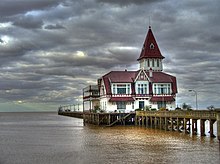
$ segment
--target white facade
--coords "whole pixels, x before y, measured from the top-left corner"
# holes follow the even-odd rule
[[[157,59],[151,58],[153,59],[143,59],[139,61],[140,69],[144,69],[149,71],[151,69],[154,71],[161,71],[163,70],[162,59]]]
[[[123,102],[125,103],[121,105],[123,106],[124,104],[124,108],[118,109],[118,103],[120,102],[109,102],[110,98],[101,98],[100,101],[100,109],[106,112],[119,112],[123,113],[124,112],[126,113],[131,112],[136,110],[134,109],[139,109],[140,104],[143,104],[144,106],[143,110],[145,110],[146,107],[150,109],[150,110],[153,109],[158,110],[158,105],[157,103],[153,103],[148,100],[150,99],[138,99],[132,102]],[[175,110],[176,106],[176,103],[174,102],[168,102],[170,103],[166,103],[166,109],[171,110]]]
[[[103,79],[102,81],[100,89],[100,109],[106,112],[129,112],[134,111],[137,109],[152,109],[157,110],[161,108],[165,108],[170,110],[174,110],[176,106],[175,102],[169,101],[168,102],[165,98],[173,96],[172,93],[172,84],[170,83],[152,83],[147,75],[144,70],[140,70],[137,76],[134,80],[134,83],[116,82],[109,80],[109,84],[111,92],[111,94],[107,94],[107,89]],[[162,100],[158,102],[152,102],[151,100],[152,96],[155,98],[159,98]],[[152,94],[150,94],[150,85],[152,86],[151,90]],[[132,84],[133,86],[134,93],[132,93]]]

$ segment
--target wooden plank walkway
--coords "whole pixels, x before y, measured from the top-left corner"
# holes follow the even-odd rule
[[[200,130],[201,136],[205,136],[205,123],[208,119],[209,123],[210,137],[215,137],[213,131],[213,124],[217,121],[217,136],[220,141],[220,111],[180,111],[174,110],[176,111],[136,111],[136,113],[96,113],[73,111],[66,111],[58,112],[59,115],[74,117],[83,119],[84,123],[87,123],[97,125],[102,125],[110,127],[114,125],[135,125],[144,126],[152,128],[156,128],[173,131],[181,131],[187,133],[198,134],[198,127]],[[200,128],[197,123],[199,119],[200,123]]]

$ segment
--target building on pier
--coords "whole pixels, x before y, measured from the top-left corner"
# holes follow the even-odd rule
[[[163,72],[163,61],[164,57],[161,53],[158,45],[152,31],[150,26],[139,57],[137,60],[139,63],[139,69],[136,71],[112,71],[106,74],[99,78],[96,86],[90,86],[83,89],[83,104],[89,101],[89,110],[94,109],[95,106],[99,106],[102,111],[109,112],[128,112],[135,111],[135,109],[153,108],[159,110],[157,109],[163,108],[173,110],[176,108],[176,102],[175,100],[177,92],[177,88],[176,77]],[[88,110],[84,105],[84,110]]]
[[[98,85],[89,85],[89,86],[83,89],[83,108],[84,112],[86,110],[84,109],[85,107],[87,111],[88,109],[91,113],[91,110],[95,108],[96,106],[100,106],[100,98]],[[87,107],[84,106],[87,102]]]

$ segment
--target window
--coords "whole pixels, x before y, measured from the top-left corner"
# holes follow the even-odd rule
[[[158,95],[163,94],[171,94],[171,84],[165,84],[167,83],[163,84],[156,84],[152,85],[154,86],[154,94],[160,94]]]
[[[126,85],[117,85],[117,94],[126,94]]]
[[[130,86],[127,86],[127,92],[125,93],[130,94]]]
[[[116,94],[116,87],[114,83],[113,85],[113,89],[112,93],[115,94]]]
[[[154,49],[154,44],[152,42],[150,45],[150,49]]]
[[[159,59],[157,59],[157,67],[159,67]]]
[[[143,80],[144,79],[144,75],[145,74],[141,73],[140,78],[141,79]]]
[[[126,103],[124,102],[117,102],[117,109],[126,109]]]
[[[131,88],[130,84],[112,84],[112,94],[131,94]]]
[[[148,85],[146,84],[140,83],[142,84],[138,84],[137,87],[137,93],[140,94],[147,94],[148,92],[148,87],[147,89]]]
[[[158,102],[157,105],[158,105],[158,109],[162,108],[166,108],[166,102],[164,101],[160,102]]]

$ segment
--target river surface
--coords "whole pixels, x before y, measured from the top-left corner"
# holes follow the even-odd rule
[[[0,164],[118,164],[134,164],[167,163],[188,164],[192,163],[201,164],[216,164],[220,163],[220,145],[218,140],[214,138],[195,136],[185,134],[176,132],[166,132],[162,130],[152,129],[148,129],[140,127],[130,126],[119,126],[111,127],[83,126],[83,121],[80,119],[62,116],[59,116],[55,113],[0,113]]]

